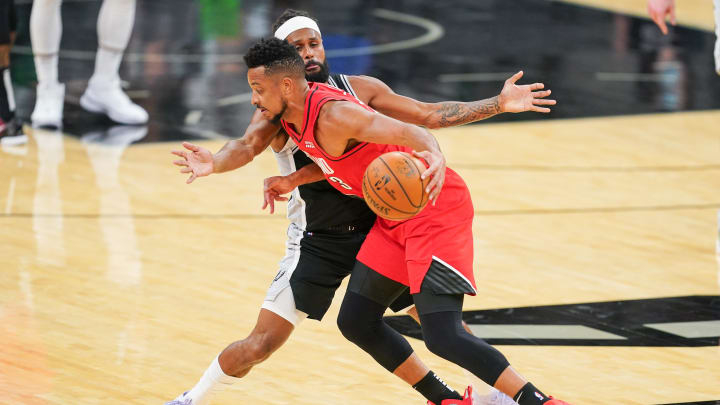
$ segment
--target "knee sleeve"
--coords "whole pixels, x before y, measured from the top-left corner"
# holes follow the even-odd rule
[[[488,384],[493,386],[502,372],[508,367],[509,363],[504,355],[481,339],[467,333],[462,326],[461,311],[439,312],[420,315],[423,335],[427,348],[433,353],[445,359],[454,363],[471,372]]]
[[[406,360],[411,355],[413,351],[407,340],[384,322],[382,318],[386,307],[355,293],[348,291],[343,301],[337,322],[342,335],[358,346],[373,357],[383,367],[392,372]]]

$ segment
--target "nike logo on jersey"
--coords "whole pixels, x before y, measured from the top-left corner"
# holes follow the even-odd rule
[[[315,146],[312,142],[308,141],[305,141],[305,147],[308,148],[315,148]]]

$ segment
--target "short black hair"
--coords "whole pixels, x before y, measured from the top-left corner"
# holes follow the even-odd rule
[[[305,77],[305,65],[301,57],[295,48],[286,41],[272,37],[267,39],[262,39],[253,45],[244,56],[248,69],[264,66],[266,70],[266,74],[272,74],[280,71],[292,74],[301,77]]]
[[[286,9],[276,20],[273,24],[271,30],[273,35],[281,25],[292,18],[300,16],[309,18],[317,22],[315,18],[311,17],[309,13],[305,11],[292,9]]]

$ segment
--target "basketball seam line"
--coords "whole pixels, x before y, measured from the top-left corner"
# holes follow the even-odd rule
[[[406,197],[408,201],[414,208],[418,208],[419,209],[415,212],[419,212],[420,205],[415,205],[400,181],[392,170],[382,157],[381,155],[379,158],[381,161],[386,167],[390,173],[395,179],[397,181],[400,188],[402,190]],[[413,167],[414,165],[417,171],[417,169],[413,161]],[[421,195],[424,194],[422,190],[421,191]],[[421,203],[423,199],[421,196]],[[421,183],[422,185],[422,181],[421,179]],[[405,156],[402,157],[405,158]]]
[[[370,185],[369,184],[369,177],[365,176],[364,177],[363,183],[368,182],[367,186],[364,183],[363,185],[367,187],[377,196],[377,198],[387,206],[395,210],[404,214],[410,214],[412,215],[417,214],[417,211],[413,212],[404,211],[396,208],[390,204],[385,201],[379,193]]]

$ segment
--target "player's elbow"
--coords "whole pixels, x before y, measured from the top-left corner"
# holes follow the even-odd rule
[[[442,127],[436,111],[432,104],[425,104],[422,108],[422,113],[423,119],[421,125],[429,129],[438,129]]]

